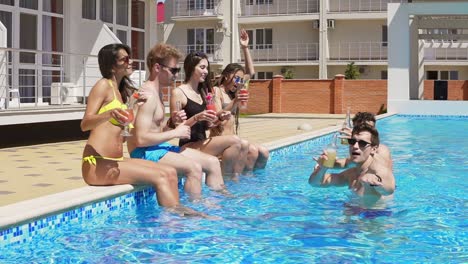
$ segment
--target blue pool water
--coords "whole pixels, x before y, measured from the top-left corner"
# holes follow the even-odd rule
[[[129,205],[118,210],[88,218],[83,217],[70,224],[66,224],[34,237],[31,241],[3,247],[0,254],[0,263],[226,263],[467,263],[467,216],[468,134],[468,118],[436,118],[396,116],[377,122],[382,142],[392,149],[397,186],[394,200],[382,214],[371,212],[352,212],[345,205],[350,199],[348,188],[313,188],[308,185],[307,180],[314,164],[312,157],[318,153],[330,136],[273,152],[267,169],[257,172],[255,177],[243,177],[239,183],[228,182],[228,187],[237,198],[225,198],[205,190],[206,201],[198,204],[183,203],[223,219],[217,220],[182,218],[168,213],[155,206],[154,194],[137,206]],[[346,149],[340,148],[342,156]]]

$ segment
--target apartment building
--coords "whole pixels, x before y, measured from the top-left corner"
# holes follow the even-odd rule
[[[132,77],[138,83],[143,81],[145,68],[144,59],[149,48],[156,42],[156,2],[152,0],[0,0],[0,125],[9,124],[77,119],[81,119],[85,105],[85,99],[95,82],[101,77],[97,61],[97,52],[107,44],[119,42],[129,45],[132,49],[135,73]]]
[[[440,2],[442,1],[358,0],[241,0],[237,1],[219,0],[175,0],[166,2],[166,21],[158,27],[158,39],[176,45],[183,51],[201,50],[210,55],[213,73],[219,73],[223,66],[231,62],[243,62],[237,41],[239,28],[246,28],[251,40],[250,46],[255,66],[257,79],[270,79],[273,75],[282,74],[288,78],[303,79],[329,79],[344,73],[347,65],[352,62],[358,67],[361,79],[387,79],[387,3]],[[427,79],[451,80],[456,79],[468,79],[468,17],[427,16],[414,18],[420,47],[419,56],[423,57],[421,66]]]

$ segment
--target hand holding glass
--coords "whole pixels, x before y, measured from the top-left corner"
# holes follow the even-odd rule
[[[129,126],[134,120],[134,110],[133,108],[135,103],[138,99],[139,95],[138,93],[133,93],[128,100],[126,104],[127,108],[127,109],[124,110],[126,114],[126,122],[125,122],[123,131],[121,133],[122,136],[127,137],[132,136],[132,135],[129,131]]]

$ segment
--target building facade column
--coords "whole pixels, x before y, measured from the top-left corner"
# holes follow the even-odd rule
[[[327,11],[327,0],[320,0],[319,13],[319,79],[328,79],[327,68],[328,46],[328,34],[327,15],[326,17]]]
[[[274,75],[272,81],[271,100],[271,112],[274,113],[281,113],[281,90],[282,82],[284,77],[281,75]]]

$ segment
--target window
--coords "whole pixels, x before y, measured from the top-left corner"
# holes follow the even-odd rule
[[[255,76],[253,76],[253,79],[272,79],[273,77],[273,72],[257,72]]]
[[[387,80],[388,78],[388,71],[384,70],[386,71],[381,71],[381,79],[383,80]]]
[[[145,22],[144,15],[141,14],[144,14],[145,3],[140,1],[132,1],[131,17],[132,27],[137,28],[144,29],[145,27]]]
[[[382,28],[382,45],[383,47],[387,47],[388,43],[388,29],[387,25],[383,25]]]
[[[214,9],[214,0],[189,0],[188,3],[188,10],[199,10],[210,9]]]
[[[270,5],[273,4],[273,0],[247,0],[246,3],[246,5],[253,5],[255,1],[256,6],[257,5],[268,4]]]
[[[429,80],[458,80],[458,71],[427,71],[426,74],[426,79]]]
[[[113,23],[113,0],[100,0],[101,2],[100,9],[101,7],[100,14],[100,19],[104,22]]]
[[[25,8],[31,9],[38,10],[38,1],[36,0],[20,0],[20,7]]]
[[[131,47],[132,49],[132,59],[144,60],[145,46],[145,1],[141,0],[82,0],[82,18],[87,19],[99,20],[103,21],[121,42]],[[144,65],[140,63],[135,63],[133,68],[137,69],[144,68]],[[97,7],[99,7],[98,16],[97,13]]]
[[[450,80],[458,80],[458,71],[451,71],[450,70],[449,75]]]
[[[214,29],[212,28],[197,28],[195,29],[188,29],[187,32],[187,53],[194,51],[202,51],[208,54],[213,54],[214,52]]]
[[[43,11],[60,14],[63,14],[63,0],[43,0]]]
[[[14,5],[14,0],[0,0],[0,4],[5,5],[15,6]]]
[[[95,20],[96,18],[96,0],[82,0],[82,18],[84,19],[88,19]]]
[[[426,79],[429,80],[437,80],[438,78],[438,71],[427,71],[426,74]]]
[[[116,3],[116,23],[120,25],[128,26],[129,25],[128,20],[128,0],[117,0]]]
[[[249,39],[251,39],[251,44],[249,44],[249,48],[254,49],[271,49],[273,48],[272,41],[272,29],[267,28],[265,29],[246,30],[249,36]],[[255,30],[255,35],[254,33]]]

